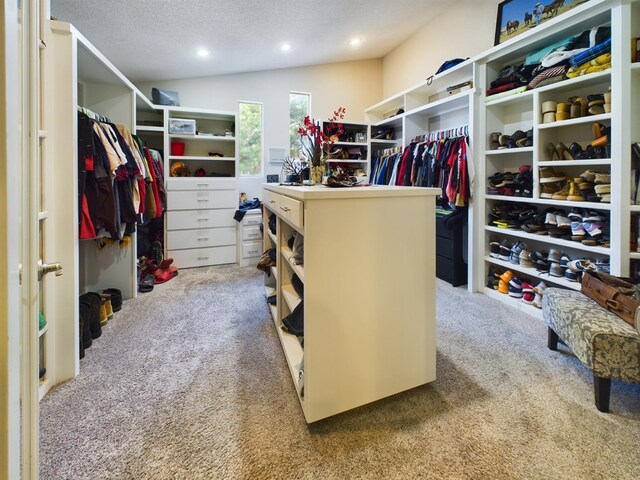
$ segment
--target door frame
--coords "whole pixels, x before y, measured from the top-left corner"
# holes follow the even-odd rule
[[[22,185],[23,161],[19,125],[22,120],[21,107],[20,74],[18,56],[19,46],[18,1],[5,2],[0,12],[0,27],[4,48],[0,52],[0,114],[4,127],[0,135],[0,262],[5,268],[5,273],[0,276],[0,359],[0,388],[7,393],[0,395],[0,478],[21,478],[21,464],[24,454],[21,441],[21,420],[29,422],[29,412],[21,411],[22,383],[24,379],[21,344],[23,319],[21,301],[20,268],[22,238],[20,189]]]

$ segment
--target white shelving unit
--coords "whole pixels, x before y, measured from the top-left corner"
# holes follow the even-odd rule
[[[331,150],[340,152],[341,157],[327,160],[328,167],[333,168],[338,165],[341,165],[349,170],[361,168],[365,175],[368,176],[370,168],[370,147],[369,142],[370,136],[369,125],[366,123],[341,120],[333,122],[327,121],[323,121],[321,126],[325,134],[330,135],[335,132],[336,124],[341,123],[344,131],[338,140],[333,143]]]
[[[393,148],[400,149],[407,146],[415,139],[429,133],[458,129],[462,132],[462,127],[466,127],[472,137],[476,114],[476,98],[478,94],[475,88],[476,66],[473,59],[469,59],[402,92],[366,109],[365,120],[370,122],[372,136],[379,132],[383,133],[387,129],[393,129],[394,139],[371,139],[372,163],[374,156],[383,155]],[[474,212],[474,199],[478,192],[474,187],[471,193],[471,199],[469,204],[467,230],[467,244],[472,245],[474,241],[474,225],[477,221]],[[467,264],[467,279],[473,278],[474,265],[470,260]],[[448,88],[468,82],[469,84],[457,90],[448,91]]]
[[[50,125],[48,132],[41,132],[41,137],[47,137],[45,154],[48,159],[47,169],[52,200],[41,213],[41,221],[47,231],[45,240],[57,246],[56,260],[62,264],[64,275],[54,279],[55,283],[55,295],[48,295],[46,312],[47,328],[40,336],[41,348],[46,375],[40,383],[40,398],[53,386],[75,377],[80,371],[79,348],[79,315],[78,298],[81,293],[108,288],[120,288],[124,300],[136,297],[136,237],[134,232],[128,245],[121,246],[116,243],[99,250],[93,240],[79,240],[78,223],[78,154],[77,107],[82,106],[125,126],[135,133],[136,101],[144,102],[144,97],[135,86],[74,27],[66,22],[50,21],[47,47],[44,51],[48,73],[44,87],[46,125]]]
[[[237,177],[238,173],[237,138],[232,135],[224,135],[225,131],[234,133],[237,122],[237,112],[180,107],[163,107],[163,113],[165,163],[168,211],[166,224],[165,247],[167,256],[174,258],[174,263],[180,268],[186,268],[240,262],[244,264],[242,247],[244,242],[237,232],[238,226],[233,217],[239,203]],[[196,121],[196,132],[204,131],[208,134],[197,134],[171,133],[170,127],[172,119]],[[170,177],[171,167],[176,162],[180,162],[188,168],[190,177]],[[177,155],[175,143],[183,147],[182,155]],[[203,176],[194,176],[199,170]]]
[[[306,421],[310,423],[428,382],[435,380],[435,299],[434,256],[435,240],[431,234],[435,218],[434,199],[437,189],[380,187],[363,187],[356,189],[329,189],[322,187],[287,187],[266,183],[263,196],[265,208],[264,223],[264,249],[275,249],[277,261],[265,278],[266,295],[276,291],[277,307],[270,306],[274,322]],[[304,344],[295,336],[283,331],[282,322],[301,302],[304,313]],[[346,248],[327,249],[327,245],[339,245],[346,238],[359,246],[358,254],[364,258],[384,258],[384,261],[363,262],[354,269],[352,252]],[[287,242],[295,234],[304,235],[304,264],[294,265],[291,259],[293,253]],[[294,273],[303,282],[304,298],[297,293],[292,280]],[[275,214],[277,233],[269,232],[269,220]],[[405,212],[410,218],[420,218],[425,222],[410,222],[397,211]],[[404,249],[389,249],[385,247],[402,242]],[[298,380],[304,367],[303,381]],[[406,249],[412,250],[412,255],[406,255]],[[417,263],[425,266],[416,270]]]
[[[490,239],[494,238],[525,242],[531,250],[560,249],[572,258],[583,257],[610,261],[612,274],[625,275],[629,274],[629,263],[635,255],[629,253],[629,213],[635,209],[629,206],[629,181],[631,132],[635,131],[634,139],[638,140],[638,123],[631,117],[635,89],[629,80],[638,69],[630,63],[628,47],[632,31],[636,37],[640,34],[640,13],[638,4],[619,1],[593,0],[575,8],[570,12],[476,57],[478,68],[475,82],[483,88],[477,99],[479,118],[473,133],[477,163],[476,173],[479,184],[479,200],[476,205],[478,220],[472,257],[476,265],[472,288],[540,317],[537,309],[485,287],[487,271],[491,265],[511,270],[535,283],[541,278],[547,285],[577,289],[581,286],[564,278],[538,274],[536,270],[501,261],[488,255]],[[503,67],[519,63],[530,53],[561,39],[600,25],[610,25],[612,30],[612,61],[614,69],[566,80],[509,97],[485,101],[485,89]],[[608,218],[610,229],[610,247],[588,246],[578,242],[528,233],[518,229],[501,229],[488,224],[488,215],[496,202],[528,203],[540,211],[555,207],[568,212],[573,208],[598,211]],[[588,169],[611,173],[611,203],[561,201],[540,198],[541,188],[539,171],[540,167],[551,167],[573,178]],[[542,123],[541,104],[546,101],[566,102],[571,95],[583,96],[606,92],[610,87],[612,94],[612,112],[551,123]],[[593,139],[591,126],[595,121],[611,127],[611,158],[584,160],[547,160],[546,144],[579,142],[585,148]],[[533,198],[487,195],[488,177],[497,172],[512,171],[525,164],[533,166]],[[489,151],[489,137],[492,131],[511,135],[515,130],[533,129],[533,148]]]

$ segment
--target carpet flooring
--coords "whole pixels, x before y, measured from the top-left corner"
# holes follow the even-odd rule
[[[437,381],[307,426],[264,297],[262,273],[251,267],[226,266],[181,271],[178,277],[125,304],[86,353],[78,378],[54,388],[41,402],[41,479],[314,479],[640,479],[640,386],[612,382],[611,414],[599,413],[594,406],[591,374],[565,349],[555,353],[546,349],[546,328],[543,322],[479,294],[473,294],[437,281]]]

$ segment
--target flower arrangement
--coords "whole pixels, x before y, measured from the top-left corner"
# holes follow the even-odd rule
[[[343,124],[338,121],[343,119],[346,112],[345,107],[339,107],[338,110],[333,112],[334,116],[328,119],[330,123],[326,125],[325,131],[323,131],[319,121],[317,122],[308,116],[305,117],[302,125],[298,128],[298,132],[301,138],[301,153],[306,159],[311,167],[318,167],[322,166],[325,155],[329,152],[330,147],[335,143],[344,132]]]

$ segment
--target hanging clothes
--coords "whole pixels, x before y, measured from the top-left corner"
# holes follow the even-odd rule
[[[166,193],[163,188],[164,180],[161,153],[144,148],[138,138],[134,137],[126,126],[114,124],[107,119],[85,109],[78,108],[78,196],[79,230],[81,239],[106,238],[113,240],[126,240],[135,230],[137,224],[144,220],[145,207],[150,204],[147,217],[156,218],[162,216],[166,208]],[[150,187],[152,191],[146,191]]]
[[[474,172],[471,160],[468,135],[457,134],[464,129],[451,130],[453,131],[425,134],[422,138],[411,143],[399,152],[395,149],[385,149],[374,152],[371,169],[370,183],[381,185],[411,186],[422,187],[433,187],[441,189],[440,203],[445,204],[452,208],[467,206],[471,195],[471,186]]]

